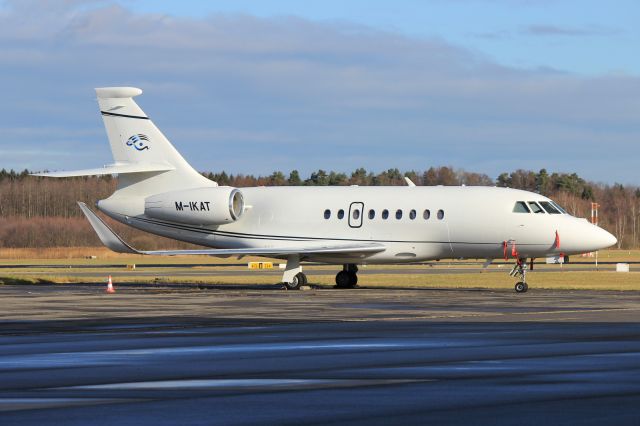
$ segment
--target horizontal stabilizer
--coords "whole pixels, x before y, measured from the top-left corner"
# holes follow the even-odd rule
[[[119,237],[110,227],[82,202],[77,202],[81,209],[98,235],[103,244],[115,252],[148,255],[204,255],[225,257],[230,256],[245,256],[249,255],[262,256],[284,256],[296,254],[301,255],[321,255],[339,254],[366,255],[384,251],[386,249],[384,245],[374,243],[348,244],[337,244],[306,246],[283,248],[253,248],[231,249],[206,249],[184,250],[144,251],[136,250]]]
[[[127,174],[135,173],[156,172],[164,172],[173,170],[176,168],[168,164],[155,163],[118,163],[98,168],[69,171],[38,173],[32,174],[33,176],[50,177],[54,177],[58,178],[100,175]]]

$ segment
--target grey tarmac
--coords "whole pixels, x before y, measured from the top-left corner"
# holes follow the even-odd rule
[[[93,285],[0,286],[0,424],[142,425],[187,424],[541,424],[640,424],[640,292],[553,291],[534,289],[522,296],[507,290],[376,289],[285,291],[276,286],[207,288],[120,287],[112,296]]]

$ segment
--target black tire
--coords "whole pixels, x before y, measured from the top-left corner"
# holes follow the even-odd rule
[[[293,281],[290,283],[284,283],[285,287],[289,290],[296,290],[300,289],[300,287],[307,284],[307,279],[305,274],[301,272],[294,276]]]
[[[358,281],[358,277],[356,273],[350,273],[350,288],[353,288],[357,286]]]
[[[518,293],[525,293],[528,289],[528,285],[524,282],[519,282],[515,284],[515,291]]]
[[[308,284],[308,280],[306,274],[305,274],[301,272],[300,273],[296,275],[299,276],[300,282],[300,286],[304,286]]]
[[[336,275],[336,286],[343,289],[352,288],[356,287],[358,280],[357,274],[352,272],[345,271],[343,270]]]
[[[336,286],[339,288],[350,288],[351,286],[351,275],[349,272],[345,271],[340,271],[336,276],[335,280],[336,282]]]

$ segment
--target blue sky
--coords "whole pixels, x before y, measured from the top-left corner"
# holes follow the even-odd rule
[[[637,166],[640,156],[640,25],[640,2],[623,0],[615,2],[534,0],[334,1],[147,1],[15,0],[0,2],[0,88],[4,96],[0,108],[0,168],[51,170],[93,167],[112,161],[92,88],[119,84],[141,87],[145,93],[136,100],[198,170],[261,174],[298,169],[304,176],[317,169],[351,171],[360,166],[377,172],[392,167],[421,170],[443,164],[493,176],[520,168],[572,172],[596,181],[640,184]]]
[[[636,0],[618,0],[611,2],[596,0],[329,0],[317,1],[275,0],[266,1],[254,0],[179,1],[134,0],[121,3],[136,11],[199,18],[218,13],[244,13],[266,18],[284,16],[297,16],[316,21],[342,21],[359,24],[391,32],[398,32],[412,37],[441,38],[483,54],[504,65],[529,68],[544,67],[585,74],[618,73],[640,74],[640,55],[636,54],[640,42],[640,3]]]

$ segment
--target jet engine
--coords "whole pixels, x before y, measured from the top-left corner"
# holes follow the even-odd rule
[[[244,211],[244,200],[241,191],[236,188],[222,186],[224,187],[210,187],[168,192],[151,196],[145,199],[145,215],[152,218],[174,222],[198,225],[220,225],[234,222],[240,218]]]

